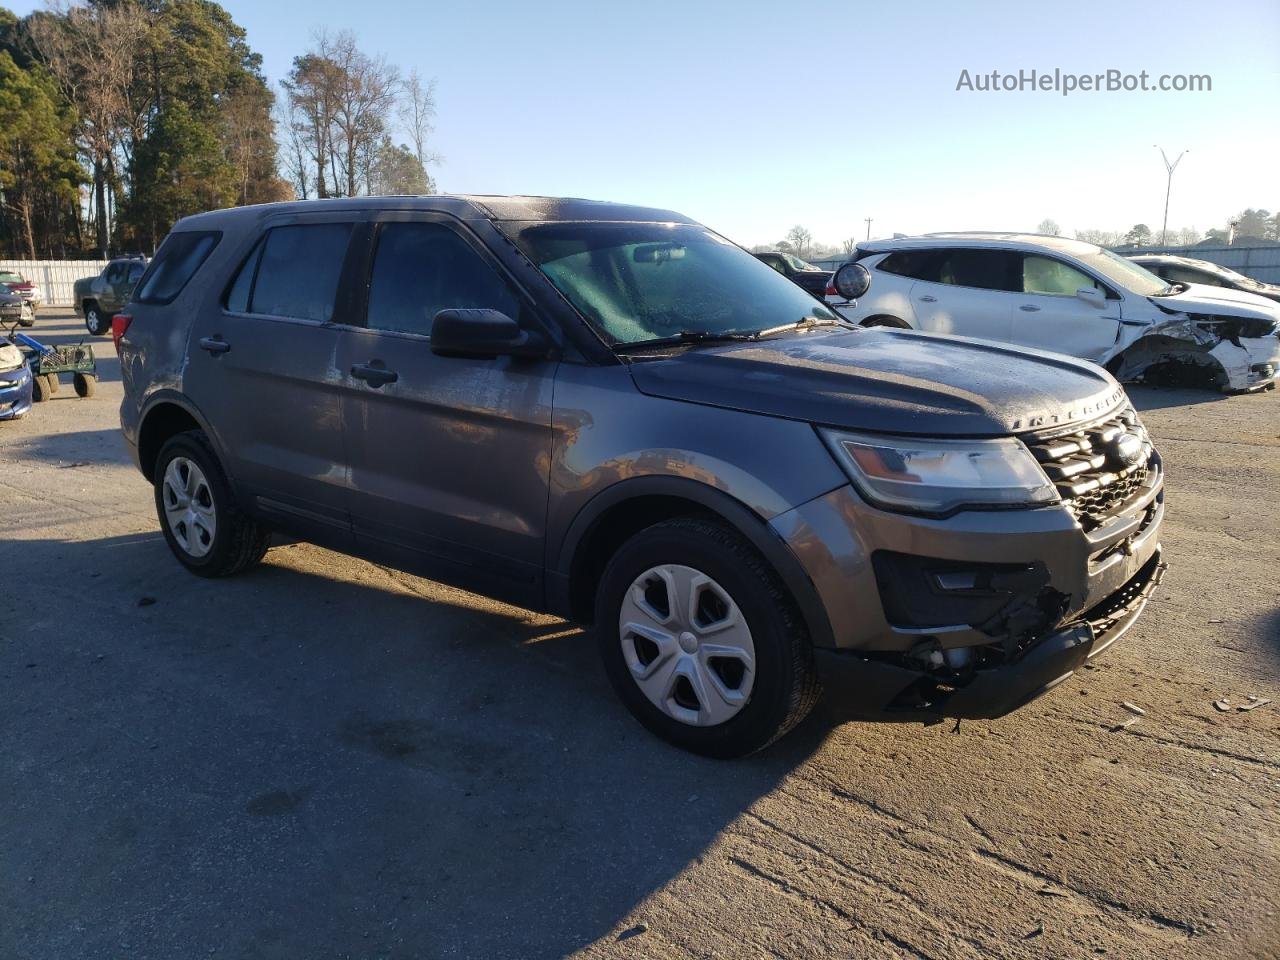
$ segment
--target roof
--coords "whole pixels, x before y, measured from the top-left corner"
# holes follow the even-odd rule
[[[980,247],[999,248],[1016,247],[1022,249],[1049,249],[1069,254],[1084,255],[1098,251],[1097,245],[1082,241],[1056,236],[1007,232],[991,232],[971,231],[934,233],[917,236],[862,242],[858,244],[860,249],[873,252],[878,252],[902,249],[931,249],[943,247]]]
[[[352,211],[395,210],[428,210],[448,213],[463,219],[480,219],[506,221],[581,221],[695,223],[690,218],[669,210],[587,199],[526,196],[450,195],[422,195],[418,196],[386,196],[306,200],[230,208],[193,215],[179,222],[183,229],[210,229],[229,219],[238,221],[246,217],[257,219],[279,214],[319,212],[325,210]]]

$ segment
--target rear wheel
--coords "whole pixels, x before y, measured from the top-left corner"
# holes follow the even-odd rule
[[[48,375],[37,375],[32,377],[32,400],[37,403],[44,402],[51,399],[54,388],[50,386]]]
[[[87,398],[94,395],[96,387],[96,376],[92,374],[80,373],[78,372],[73,375],[73,386],[77,395],[82,398]]]
[[[49,394],[52,395],[57,394],[59,390],[60,384],[59,378],[57,374],[50,373],[43,375],[46,381],[49,389]]]
[[[93,335],[102,335],[108,332],[110,328],[110,318],[95,301],[88,301],[84,304],[85,322],[88,332]]]
[[[810,712],[820,693],[807,632],[791,598],[764,558],[734,530],[719,521],[685,518],[664,522],[642,531],[624,544],[607,565],[597,596],[596,635],[607,674],[620,698],[647,729],[678,746],[703,755],[726,758],[741,756],[763,748],[788,732]]]
[[[177,559],[192,572],[204,577],[219,577],[239,573],[260,561],[269,546],[270,531],[245,513],[235,501],[232,490],[204,431],[194,430],[175,435],[162,446],[155,467],[155,499],[158,516],[166,540]]]

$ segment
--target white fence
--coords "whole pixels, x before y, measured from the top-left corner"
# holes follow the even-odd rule
[[[73,285],[76,280],[99,274],[106,265],[106,260],[0,260],[0,271],[12,271],[35,283],[43,293],[45,306],[71,306],[73,301]]]

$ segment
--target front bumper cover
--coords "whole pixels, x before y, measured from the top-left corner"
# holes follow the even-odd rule
[[[1143,567],[1126,583],[1094,607],[1030,645],[1018,657],[991,668],[973,670],[969,676],[942,682],[936,675],[883,658],[846,650],[814,649],[815,660],[831,706],[848,717],[938,720],[943,718],[992,719],[1012,712],[1066,680],[1083,664],[1118,640],[1135,622],[1161,580],[1165,567],[1158,546]]]

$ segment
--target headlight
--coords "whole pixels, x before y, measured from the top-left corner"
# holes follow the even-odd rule
[[[835,430],[819,429],[822,436],[861,493],[871,502],[888,509],[944,515],[966,506],[981,509],[1037,505],[1057,501],[1057,492],[1031,453],[1016,439],[942,441],[862,435]]]

